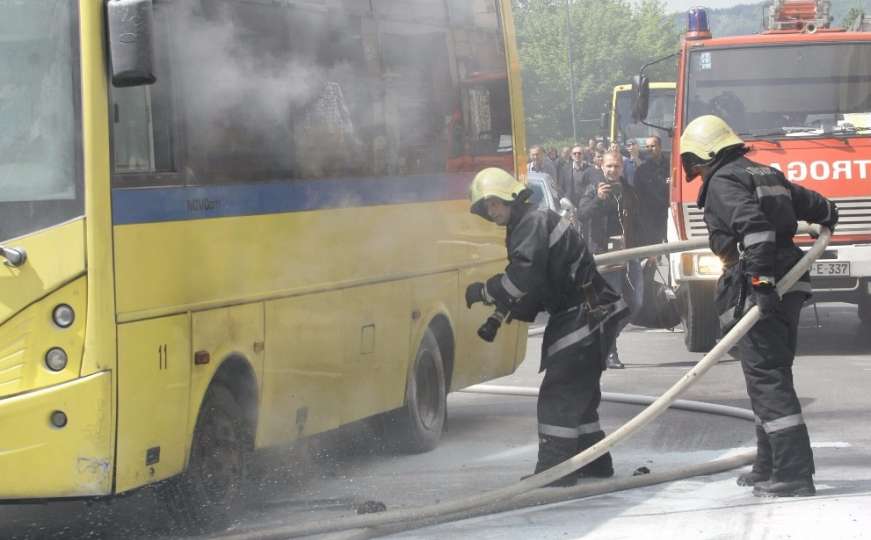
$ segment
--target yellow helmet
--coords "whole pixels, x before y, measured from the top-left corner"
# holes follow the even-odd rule
[[[694,166],[710,162],[724,149],[739,145],[744,145],[744,141],[739,137],[725,121],[715,115],[705,115],[695,119],[687,125],[680,139],[681,159],[688,180],[692,180],[697,174],[692,171]]]
[[[469,189],[469,196],[471,203],[471,212],[489,220],[484,204],[484,200],[491,197],[496,197],[507,203],[511,203],[518,200],[525,200],[524,193],[526,186],[519,182],[508,172],[499,168],[491,167],[482,170],[477,173]]]

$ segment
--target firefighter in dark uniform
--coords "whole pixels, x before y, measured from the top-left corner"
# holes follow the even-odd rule
[[[531,192],[504,170],[490,167],[477,174],[470,188],[471,212],[506,228],[508,263],[504,273],[493,276],[484,283],[472,283],[466,290],[466,300],[468,307],[477,302],[495,306],[497,311],[511,318],[531,322],[540,311],[546,310],[550,315],[543,339],[540,370],[546,370],[538,398],[539,453],[535,473],[553,467],[605,438],[597,411],[601,399],[600,378],[620,320],[628,315],[628,310],[619,295],[612,290],[597,271],[593,256],[575,229],[555,212],[536,208],[526,201]],[[613,475],[611,454],[605,454],[573,474],[556,481],[551,485],[572,486],[579,476],[608,477]]]
[[[688,181],[701,174],[704,183],[697,198],[710,234],[710,248],[723,261],[724,271],[718,283],[716,303],[722,327],[726,332],[755,304],[760,308],[762,318],[737,345],[748,393],[756,418],[757,456],[751,471],[739,476],[738,485],[754,487],[754,496],[807,496],[816,493],[813,482],[814,464],[808,433],[794,387],[792,370],[801,307],[810,295],[811,287],[807,273],[780,298],[775,285],[804,254],[793,242],[799,219],[833,229],[838,219],[837,209],[833,203],[816,193],[789,182],[779,170],[747,159],[748,147],[721,118],[709,115],[696,118],[687,126],[681,138],[681,159]]]

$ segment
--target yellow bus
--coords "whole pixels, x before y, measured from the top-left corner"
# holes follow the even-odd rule
[[[624,145],[631,139],[635,139],[643,147],[645,138],[654,135],[659,136],[662,141],[662,148],[665,153],[670,154],[672,135],[667,131],[656,127],[672,129],[674,125],[674,117],[676,90],[676,84],[672,82],[655,82],[650,84],[649,107],[650,113],[645,121],[648,125],[638,122],[633,122],[632,116],[633,98],[632,84],[628,84],[615,86],[612,94],[610,122],[610,140]]]
[[[512,372],[525,355],[526,328],[519,324],[504,325],[494,345],[482,342],[475,333],[488,314],[487,308],[466,309],[462,294],[468,285],[504,268],[504,232],[470,214],[466,196],[474,170],[446,170],[451,145],[467,124],[484,125],[461,105],[461,81],[480,71],[505,73],[513,149],[525,149],[517,56],[509,0],[199,0],[0,0],[0,156],[0,425],[0,500],[22,500],[109,496],[156,483],[198,523],[221,522],[240,501],[240,478],[254,450],[286,445],[367,417],[383,418],[390,437],[411,452],[434,448],[445,424],[446,392]],[[515,153],[515,170],[525,171],[522,151]]]

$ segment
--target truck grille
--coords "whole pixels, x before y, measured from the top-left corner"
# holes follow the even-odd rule
[[[684,204],[684,222],[686,226],[688,238],[702,237],[706,237],[708,234],[707,228],[703,218],[703,209],[698,208],[695,203]]]
[[[839,221],[836,229],[836,233],[853,234],[871,234],[871,198],[844,198],[840,199],[833,199],[838,206],[839,214]]]
[[[871,234],[871,198],[834,198],[833,200],[839,207],[839,221],[836,232],[842,234]],[[694,203],[686,203],[684,207],[684,218],[689,238],[707,236],[707,229],[703,219],[703,210],[698,208]]]

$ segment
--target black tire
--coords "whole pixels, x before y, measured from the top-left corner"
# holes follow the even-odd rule
[[[184,534],[203,534],[226,529],[240,513],[244,505],[243,488],[253,440],[245,423],[243,411],[231,392],[224,386],[213,384],[206,393],[199,413],[193,440],[188,468],[184,473],[165,482],[160,488],[160,494],[177,528]]]
[[[443,360],[438,343],[431,329],[427,329],[409,370],[406,387],[406,399],[403,407],[385,416],[385,443],[389,449],[410,453],[422,453],[434,449],[438,444],[444,429],[447,408],[446,401],[446,381]]]
[[[715,345],[720,333],[719,322],[715,305],[715,283],[703,282],[689,282],[687,286],[686,309],[684,322],[685,328],[685,343],[688,351],[705,353],[711,350]]]
[[[858,316],[861,322],[866,326],[871,326],[871,298],[865,297],[859,301],[858,306]]]

